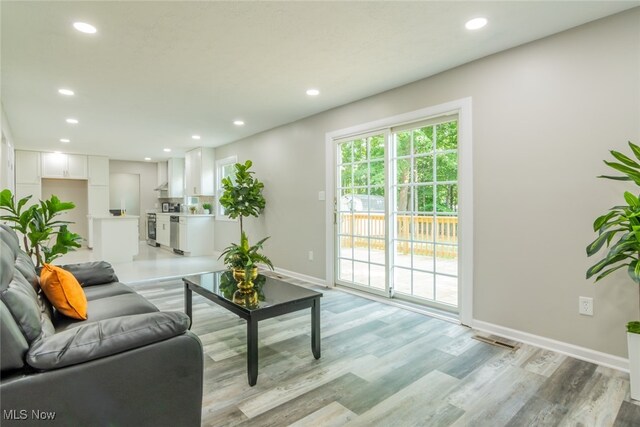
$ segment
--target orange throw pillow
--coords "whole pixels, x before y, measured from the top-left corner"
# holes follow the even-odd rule
[[[48,299],[57,310],[69,317],[82,320],[87,319],[87,300],[83,290],[76,278],[68,271],[58,267],[48,264],[44,264],[40,276],[40,286]]]

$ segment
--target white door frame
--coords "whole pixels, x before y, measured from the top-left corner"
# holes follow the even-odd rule
[[[325,163],[326,225],[325,229],[326,251],[326,282],[328,286],[335,286],[335,232],[334,228],[335,168],[334,140],[372,131],[381,130],[400,125],[457,111],[458,115],[458,142],[459,228],[458,232],[459,242],[459,295],[458,306],[460,324],[471,325],[473,314],[473,193],[472,124],[472,98],[468,97],[457,100],[386,118],[327,133],[325,139]]]

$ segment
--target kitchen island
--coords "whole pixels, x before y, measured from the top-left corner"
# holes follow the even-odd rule
[[[139,216],[133,215],[115,216],[106,215],[102,216],[89,216],[90,237],[90,247],[92,247],[99,258],[111,263],[126,262],[132,261],[134,256],[137,255],[139,250],[138,241],[139,232],[138,227]]]

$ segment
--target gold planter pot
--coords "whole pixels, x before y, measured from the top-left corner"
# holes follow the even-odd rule
[[[233,302],[248,308],[255,308],[258,304],[258,295],[254,287],[253,280],[257,278],[258,270],[256,266],[250,270],[248,278],[244,269],[233,269],[233,276],[237,283],[238,288],[233,295]]]

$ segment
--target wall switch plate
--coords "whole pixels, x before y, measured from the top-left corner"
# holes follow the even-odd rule
[[[323,201],[326,199],[326,195],[325,191],[320,191],[318,194],[318,200]]]
[[[591,316],[593,316],[593,298],[580,296],[579,299],[579,314]]]
[[[314,257],[314,255],[313,251],[309,251],[308,254],[308,259],[309,261],[313,261]]]

